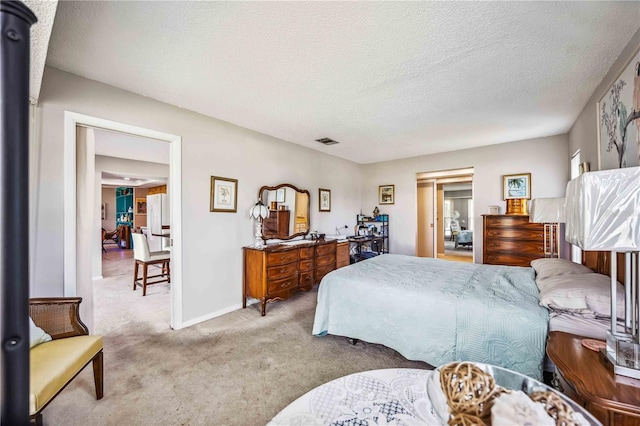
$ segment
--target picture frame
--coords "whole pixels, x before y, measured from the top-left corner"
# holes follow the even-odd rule
[[[215,176],[211,176],[210,199],[210,212],[228,212],[233,213],[237,212],[237,193],[238,181],[237,179],[227,178]]]
[[[135,214],[140,215],[146,215],[147,213],[147,205],[146,198],[136,198],[135,201]]]
[[[395,185],[380,185],[378,191],[379,204],[395,204]]]
[[[640,100],[634,97],[637,90],[637,73],[640,68],[640,47],[623,68],[614,82],[603,94],[597,104],[597,116],[598,170],[604,170],[636,166],[640,165],[640,105],[637,104]],[[622,127],[625,122],[626,127]]]
[[[281,188],[276,190],[276,200],[274,200],[278,203],[282,203],[286,201],[286,188]]]
[[[518,199],[531,199],[531,173],[523,173],[519,174],[503,175],[503,200]]]
[[[328,189],[319,188],[319,211],[322,212],[330,212],[331,210],[331,191]]]

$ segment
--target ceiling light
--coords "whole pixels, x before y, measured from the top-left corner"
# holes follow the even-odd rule
[[[128,177],[124,177],[123,179],[128,181],[132,179]]]

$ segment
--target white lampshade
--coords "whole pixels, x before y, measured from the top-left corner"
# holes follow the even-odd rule
[[[530,210],[529,221],[533,223],[565,223],[565,198],[536,198],[531,201]]]
[[[627,252],[640,250],[640,167],[626,168],[584,173],[568,183],[566,193],[566,217],[565,240],[585,250]]]
[[[269,217],[269,209],[263,204],[261,200],[257,200],[259,201],[251,208],[250,213],[250,218],[257,219],[264,219],[268,217]]]

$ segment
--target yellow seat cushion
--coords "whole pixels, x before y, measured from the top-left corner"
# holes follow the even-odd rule
[[[55,340],[38,345],[30,350],[30,415],[34,415],[52,399],[57,393],[62,388],[103,348],[103,336],[83,335]]]

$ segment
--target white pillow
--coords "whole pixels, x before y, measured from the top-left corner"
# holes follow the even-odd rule
[[[536,272],[536,280],[543,280],[549,277],[561,275],[576,274],[584,274],[593,273],[592,270],[585,266],[565,259],[557,258],[542,258],[531,261],[531,265]]]
[[[591,295],[597,300],[603,300],[609,295],[610,289],[610,278],[604,275],[593,273],[579,274],[560,275],[549,277],[544,280],[544,286],[540,288],[540,304],[548,308],[553,309],[584,313],[592,311],[587,303],[587,295]]]
[[[44,332],[44,330],[35,325],[35,324],[29,316],[30,330],[30,349],[38,345],[52,340],[52,337],[48,334]]]
[[[610,279],[609,280],[608,288],[606,292],[600,292],[590,293],[586,295],[586,303],[589,310],[601,316],[610,318],[611,314]],[[625,315],[625,291],[624,286],[618,282],[617,287],[616,314],[618,319],[624,319]]]

